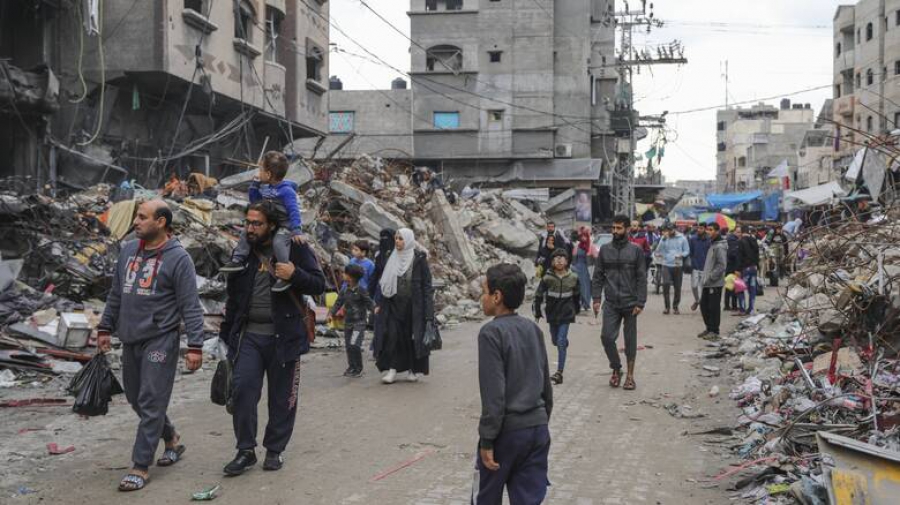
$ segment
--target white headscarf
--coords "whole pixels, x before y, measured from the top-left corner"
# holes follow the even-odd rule
[[[381,278],[380,283],[382,294],[385,298],[391,298],[397,294],[397,288],[398,278],[406,274],[413,263],[417,245],[414,232],[410,229],[406,228],[402,228],[397,232],[404,239],[404,247],[402,251],[395,249],[391,254],[388,260]]]

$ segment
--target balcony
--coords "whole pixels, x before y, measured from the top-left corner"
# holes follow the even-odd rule
[[[836,116],[849,117],[853,116],[855,109],[855,96],[850,95],[835,99],[834,104],[834,113]]]
[[[834,67],[834,72],[837,74],[849,70],[853,70],[855,67],[855,50],[844,50],[841,54],[835,58]]]
[[[285,101],[284,96],[286,77],[286,71],[285,67],[275,62],[269,61],[265,61],[264,70],[265,89],[266,99],[262,108],[279,116],[285,116]]]

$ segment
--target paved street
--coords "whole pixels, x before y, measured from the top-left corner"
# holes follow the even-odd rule
[[[383,386],[370,367],[364,379],[350,380],[340,376],[345,366],[342,353],[315,354],[304,358],[301,411],[283,472],[267,473],[257,467],[241,478],[222,479],[221,468],[234,454],[229,415],[207,401],[210,369],[201,377],[182,377],[177,384],[172,415],[189,449],[183,461],[169,469],[151,469],[152,479],[146,490],[127,497],[135,504],[186,503],[193,492],[219,482],[224,489],[217,503],[392,504],[462,505],[469,500],[479,409],[474,341],[479,325],[467,324],[445,334],[445,349],[433,356],[433,374],[421,383]],[[703,411],[722,412],[723,424],[728,417],[727,398],[717,405],[705,395],[710,383],[700,383],[692,354],[703,343],[694,336],[701,330],[700,313],[691,313],[687,301],[682,316],[662,316],[661,297],[651,295],[646,313],[639,321],[638,391],[611,390],[606,384],[609,374],[592,317],[582,317],[573,327],[566,382],[555,389],[556,403],[553,417],[549,504],[695,504],[728,502],[723,490],[704,483],[726,465],[684,432],[720,422],[705,418],[697,422],[673,418],[659,406],[673,400]],[[16,413],[1,429],[4,459],[15,453],[28,456],[0,474],[4,499],[24,484],[38,493],[17,498],[14,503],[121,503],[125,497],[114,489],[128,462],[135,420],[122,398],[118,398],[109,417],[82,421],[68,414],[50,417],[47,409]],[[77,446],[74,454],[45,457],[46,442]],[[47,430],[7,436],[39,423],[48,423]],[[724,318],[730,326],[737,318]]]

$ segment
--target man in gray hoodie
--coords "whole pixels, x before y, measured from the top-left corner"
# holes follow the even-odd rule
[[[135,233],[138,239],[122,245],[106,307],[98,328],[98,346],[103,353],[110,349],[111,334],[115,333],[123,345],[122,362],[123,383],[127,399],[140,419],[132,455],[133,469],[121,480],[119,491],[135,491],[143,488],[149,479],[149,469],[161,437],[167,447],[156,465],[167,466],[177,463],[185,449],[174,426],[166,414],[176,374],[180,345],[180,324],[184,320],[189,348],[185,360],[187,369],[193,371],[202,366],[203,326],[203,313],[197,290],[195,269],[192,260],[177,239],[171,237],[172,212],[162,200],[151,200],[140,205],[134,220]]]
[[[720,227],[716,222],[708,225],[707,231],[711,239],[711,245],[707,255],[701,279],[703,285],[700,304],[702,316],[707,329],[697,336],[701,338],[714,339],[719,337],[721,314],[721,301],[728,260],[728,248],[727,241],[720,235]]]

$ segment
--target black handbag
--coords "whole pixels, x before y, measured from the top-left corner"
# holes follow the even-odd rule
[[[233,414],[233,375],[234,365],[238,359],[243,335],[243,330],[238,342],[238,346],[233,360],[227,357],[219,361],[216,368],[211,384],[210,393],[210,398],[213,404],[224,406],[229,414]]]
[[[423,338],[423,343],[426,349],[430,351],[434,351],[442,349],[442,341],[439,330],[433,321],[427,321]]]

